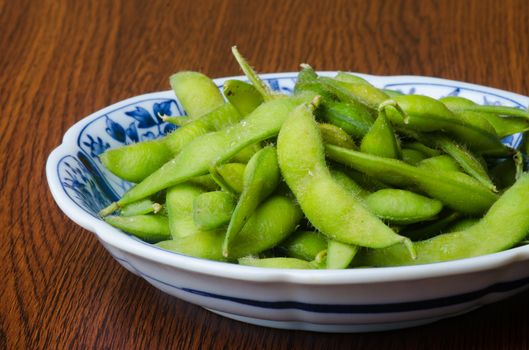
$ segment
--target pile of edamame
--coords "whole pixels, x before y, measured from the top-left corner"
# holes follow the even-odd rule
[[[372,266],[392,266],[432,263],[498,252],[523,243],[529,231],[529,176],[523,170],[528,147],[524,141],[519,149],[511,149],[500,142],[504,136],[529,132],[529,116],[526,110],[495,106],[482,106],[462,97],[433,98],[378,89],[360,77],[347,73],[339,73],[333,78],[319,76],[309,65],[302,65],[293,94],[289,96],[270,91],[234,46],[233,54],[251,83],[231,79],[225,82],[222,95],[210,78],[196,72],[180,72],[170,77],[170,84],[187,114],[183,116],[162,116],[180,127],[162,138],[108,150],[100,158],[110,172],[135,184],[123,197],[99,213],[107,223],[164,249],[195,257],[262,267],[306,269],[339,269]]]

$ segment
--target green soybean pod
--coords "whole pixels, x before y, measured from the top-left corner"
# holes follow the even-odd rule
[[[225,232],[217,230],[201,231],[193,235],[158,243],[162,248],[191,256],[221,261],[237,259],[246,256],[260,253],[274,247],[287,238],[295,229],[301,219],[302,214],[299,208],[292,199],[284,196],[274,195],[261,204],[246,223],[240,233],[234,240],[230,250],[230,255],[227,259],[222,253],[222,247],[225,236]]]
[[[159,211],[161,209],[161,205],[152,201],[151,199],[146,199],[136,202],[132,203],[120,209],[120,216],[129,216],[144,215]]]
[[[426,221],[434,219],[439,214],[443,207],[443,205],[440,201],[423,196],[410,191],[398,189],[383,189],[369,195],[365,199],[370,211],[382,219],[389,221],[395,224],[409,224],[422,221]]]
[[[343,72],[339,72],[335,78],[336,80],[340,82],[342,86],[348,90],[356,96],[367,105],[375,109],[384,101],[390,98],[383,90],[377,88],[372,85],[366,80],[352,74]]]
[[[144,141],[105,151],[100,157],[103,164],[110,171],[124,180],[136,183],[140,182],[163,166],[167,162],[175,156],[188,144],[197,137],[212,131],[218,130],[238,122],[242,117],[231,104],[227,103],[193,121],[177,129],[171,133],[159,139],[155,140]]]
[[[373,154],[382,157],[400,159],[402,155],[399,142],[391,126],[386,118],[384,109],[379,114],[373,125],[366,135],[363,138],[360,145],[360,150],[365,153]]]
[[[352,261],[358,250],[358,246],[344,243],[334,240],[329,240],[328,245],[326,259],[326,269],[344,269],[348,267]]]
[[[427,158],[416,164],[420,168],[428,170],[434,170],[455,171],[460,171],[461,169],[459,165],[453,158],[448,155],[441,155],[433,157]]]
[[[356,262],[360,265],[379,266],[395,266],[432,263],[466,258],[499,252],[511,248],[524,239],[529,231],[529,203],[526,199],[529,188],[529,174],[524,174],[496,201],[481,220],[474,225],[462,231],[442,234],[427,240],[414,243],[417,253],[417,260],[410,259],[405,250],[398,246],[377,250],[364,251]]]
[[[107,223],[117,228],[133,235],[147,242],[156,242],[165,240],[170,238],[169,224],[167,217],[156,215],[138,215],[134,216],[125,217],[119,216],[109,216],[104,219]]]
[[[413,142],[405,142],[404,147],[408,149],[412,149],[417,151],[420,152],[428,157],[433,157],[441,155],[441,152],[436,149],[427,146],[423,143],[415,141],[411,141]]]
[[[172,151],[163,143],[155,140],[153,141],[146,141],[108,150],[101,154],[99,157],[102,163],[110,172],[124,180],[135,183],[140,182],[151,173],[155,171],[173,157]]]
[[[475,102],[460,96],[446,96],[438,100],[442,102],[453,112],[457,115],[459,115],[466,119],[472,119],[476,120],[481,119],[486,119],[492,126],[499,137],[502,137],[526,130],[529,126],[529,120],[517,117],[501,117],[494,113],[478,112],[472,111],[472,107],[478,106]]]
[[[238,194],[243,191],[244,173],[247,164],[233,162],[235,163],[230,163],[222,164],[217,166],[213,169],[211,169],[213,177],[220,187],[231,193]]]
[[[468,118],[461,115],[457,115],[449,110],[443,103],[430,97],[418,95],[402,95],[394,98],[383,103],[380,108],[385,110],[389,120],[396,126],[409,128],[416,131],[425,132],[437,131],[441,130],[449,134],[458,141],[466,144],[471,148],[479,153],[496,156],[502,156],[510,153],[507,147],[503,145],[497,136],[493,127],[485,120]]]
[[[280,172],[278,164],[276,151],[274,147],[268,146],[256,153],[249,161],[245,169],[243,183],[243,189],[229,222],[225,240],[223,244],[223,255],[228,256],[231,243],[235,238],[258,205],[272,193],[276,188],[280,180]]]
[[[495,194],[476,180],[463,172],[440,171],[432,172],[419,167],[415,167],[398,160],[380,157],[330,145],[325,146],[327,156],[333,160],[355,169],[386,183],[401,187],[414,186],[431,197],[439,200],[452,209],[471,215],[479,215],[486,211],[498,198]]]
[[[250,257],[238,258],[238,262],[240,265],[257,267],[268,268],[294,269],[315,269],[314,265],[304,260],[293,258],[280,257],[274,258],[269,258],[259,259]]]
[[[445,232],[456,232],[463,231],[471,227],[479,222],[479,218],[463,218],[461,219],[456,221],[445,229]]]
[[[294,194],[304,214],[315,228],[330,238],[347,243],[376,248],[388,246],[399,243],[407,243],[407,239],[397,234],[371,213],[350,193],[344,190],[332,177],[330,172],[325,163],[324,149],[318,127],[312,114],[314,108],[304,104],[295,109],[289,116],[282,126],[277,140],[278,158],[281,172],[289,187]]]
[[[287,256],[308,261],[313,261],[320,252],[327,249],[327,240],[325,236],[318,232],[314,231],[296,231],[289,236],[285,241],[280,244],[281,251],[284,251]]]
[[[193,221],[198,228],[204,230],[210,230],[215,229],[227,224],[230,220],[235,207],[235,198],[229,193],[221,191],[213,191],[211,192],[206,192],[199,195],[193,200]]]
[[[189,117],[195,119],[214,109],[219,107],[225,103],[224,99],[218,88],[212,80],[203,74],[191,71],[183,71],[172,75],[169,79],[170,84],[176,96]]]
[[[186,181],[193,177],[206,174],[212,166],[222,163],[231,158],[242,149],[247,146],[275,136],[291,110],[301,102],[295,98],[283,98],[264,103],[242,121],[227,128],[200,136],[187,145],[177,156],[125,193],[123,197],[100,212],[101,217],[107,215],[127,204],[147,197],[161,190]]]
[[[498,191],[490,178],[486,169],[476,157],[471,152],[452,140],[442,135],[434,135],[435,141],[439,148],[452,157],[460,166],[465,172],[473,177],[485,186],[493,191]]]
[[[199,186],[188,183],[183,183],[174,186],[167,190],[166,199],[166,204],[168,215],[169,225],[172,238],[176,239],[187,236],[191,236],[201,231],[195,224],[193,217],[193,205],[195,198],[205,191]]]
[[[350,192],[359,198],[364,198],[370,195],[370,192],[365,189],[361,186],[357,184],[354,180],[345,173],[336,169],[332,169],[331,174],[334,180],[338,183],[346,190]]]
[[[352,138],[342,129],[336,125],[324,123],[320,123],[319,126],[322,137],[324,143],[328,143],[347,148],[355,149],[356,146]]]
[[[223,91],[226,98],[239,112],[243,116],[248,115],[264,101],[261,95],[253,85],[240,80],[225,80],[223,87]]]
[[[418,164],[422,161],[428,157],[423,153],[417,150],[408,148],[402,148],[401,150],[402,160],[407,163],[414,166]]]
[[[356,105],[344,102],[334,101],[325,101],[315,111],[316,115],[319,119],[331,124],[335,125],[341,128],[354,138],[361,139],[365,136],[372,126],[374,122],[374,118],[366,108],[361,105]]]
[[[446,210],[446,214],[442,215],[439,219],[429,222],[422,222],[415,224],[408,225],[400,232],[404,235],[408,237],[414,241],[424,240],[440,234],[446,232],[448,227],[458,220],[462,218],[462,214],[458,212]]]

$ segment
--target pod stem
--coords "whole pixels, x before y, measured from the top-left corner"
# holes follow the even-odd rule
[[[111,214],[119,209],[120,207],[118,203],[119,202],[113,202],[111,204],[100,211],[99,211],[98,215],[102,217],[105,217]]]
[[[383,101],[379,106],[378,108],[378,112],[386,114],[386,111],[385,111],[387,107],[391,107],[393,108],[402,116],[404,124],[408,124],[409,122],[409,116],[400,106],[395,100],[390,99],[390,100]]]
[[[274,94],[272,92],[269,88],[260,78],[253,68],[249,64],[245,58],[240,54],[236,46],[232,46],[232,52],[234,56],[240,67],[248,79],[262,96],[265,101],[269,101],[275,98]]]
[[[406,248],[408,251],[412,260],[416,260],[417,258],[417,256],[415,248],[413,242],[408,238],[404,238],[403,243]]]

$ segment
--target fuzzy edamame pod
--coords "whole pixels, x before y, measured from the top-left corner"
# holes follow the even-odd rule
[[[367,196],[365,200],[371,212],[380,218],[391,222],[395,224],[409,224],[417,222],[430,220],[434,219],[444,206],[440,201],[417,194],[413,192],[399,189],[382,189]]]
[[[335,240],[329,239],[328,244],[326,258],[326,269],[344,269],[348,267],[352,261],[359,249],[359,246],[343,243]]]
[[[147,242],[156,242],[165,240],[170,238],[169,224],[167,217],[156,215],[138,215],[134,216],[129,216],[125,217],[121,216],[109,216],[104,219],[107,223],[115,227],[133,235]]]
[[[370,112],[361,105],[353,105],[348,103],[336,101],[326,101],[321,104],[315,112],[318,119],[337,126],[341,128],[354,138],[359,139],[363,138],[373,125],[374,119]]]
[[[407,164],[399,160],[379,157],[331,145],[325,145],[327,156],[331,159],[374,177],[383,182],[397,186],[416,186],[431,197],[439,200],[449,207],[470,215],[479,215],[487,210],[497,199],[496,195],[476,180],[466,174],[458,172],[441,171],[433,172]]]
[[[324,123],[320,123],[319,126],[323,141],[325,143],[333,144],[342,147],[354,149],[357,148],[352,138],[342,129],[336,125]]]
[[[407,163],[415,166],[425,159],[426,159],[427,156],[423,153],[417,150],[408,148],[402,148],[401,150],[402,160]]]
[[[131,182],[138,183],[157,170],[176,155],[188,144],[197,137],[205,134],[208,132],[215,131],[238,122],[242,117],[239,113],[231,104],[227,103],[189,123],[177,129],[171,133],[159,139],[140,142],[113,149],[109,149],[99,156],[104,166],[113,173],[123,179]]]
[[[132,203],[120,209],[120,216],[129,216],[144,215],[152,213],[156,213],[161,210],[162,206],[158,203],[153,202],[151,199],[146,199],[136,202]]]
[[[193,177],[206,174],[211,167],[233,157],[237,152],[247,146],[277,135],[278,131],[291,110],[301,102],[295,98],[283,98],[264,103],[242,121],[236,124],[218,131],[202,135],[191,142],[174,158],[148,177],[125,193],[123,197],[100,212],[101,217],[107,215],[127,204],[147,197],[161,190],[186,181]]]
[[[491,190],[497,192],[496,188],[489,176],[487,170],[471,152],[447,137],[440,135],[433,136],[435,144],[442,150],[453,158],[467,174],[473,177],[482,184]]]
[[[379,250],[372,250],[364,252],[357,263],[361,265],[378,266],[395,266],[432,263],[471,257],[494,253],[511,248],[524,239],[529,231],[529,202],[526,197],[529,192],[529,174],[526,173],[519,178],[516,183],[503,194],[492,206],[481,220],[476,224],[462,231],[442,234],[427,240],[414,243],[417,253],[417,259],[412,260],[401,247],[397,246]]]
[[[158,243],[157,245],[165,249],[196,257],[222,261],[238,259],[249,255],[258,254],[277,245],[293,232],[301,219],[302,215],[301,211],[292,199],[275,194],[259,206],[244,226],[232,243],[228,259],[222,253],[222,249],[225,233],[218,230],[206,231],[201,231],[193,235]]]
[[[437,131],[441,130],[451,135],[458,141],[466,144],[471,148],[479,153],[498,156],[509,154],[508,148],[500,142],[492,126],[485,120],[479,121],[457,115],[453,113],[441,102],[430,97],[419,95],[403,95],[387,101],[380,107],[385,109],[388,119],[396,126],[409,128],[416,131],[425,132]]]
[[[267,258],[261,259],[249,257],[239,258],[238,262],[240,265],[257,267],[268,268],[296,269],[315,269],[316,267],[309,262],[300,259],[283,257],[271,258]]]
[[[262,96],[253,85],[240,80],[228,80],[224,82],[223,89],[224,94],[226,98],[239,112],[243,116],[248,115],[264,101]]]
[[[173,239],[179,239],[188,236],[192,236],[202,231],[195,223],[193,216],[193,205],[196,198],[205,191],[200,187],[189,183],[182,183],[174,186],[167,190],[166,199],[166,203],[168,215],[170,231]]]
[[[194,199],[193,206],[193,221],[198,228],[204,230],[210,230],[218,228],[228,223],[229,222],[235,207],[235,198],[229,193],[221,191],[214,191],[210,192],[206,192],[199,195]]]
[[[382,109],[374,123],[368,132],[363,138],[360,145],[360,150],[365,153],[376,155],[382,157],[400,159],[402,155],[399,142],[390,124],[387,119],[384,109]]]
[[[286,256],[309,261],[313,261],[319,253],[327,249],[327,240],[325,236],[318,232],[314,231],[297,231],[292,234],[283,242],[280,245],[281,250],[284,251]]]
[[[427,158],[419,162],[417,165],[420,168],[430,170],[456,171],[456,172],[461,170],[459,165],[453,158],[448,155],[441,155],[433,157]]]
[[[246,164],[238,163],[228,163],[219,165],[211,169],[210,170],[213,178],[220,187],[226,191],[235,194],[240,194],[243,190],[243,181]]]
[[[191,71],[183,71],[172,75],[169,79],[170,84],[177,98],[190,118],[195,119],[214,109],[219,107],[225,103],[224,99],[218,88],[213,81],[202,73]]]
[[[344,190],[332,177],[330,172],[325,163],[324,149],[318,127],[313,116],[314,105],[302,104],[293,111],[284,123],[280,131],[277,142],[278,159],[282,175],[295,196],[303,212],[314,227],[330,238],[346,243],[375,248],[385,247],[399,243],[409,244],[409,240],[397,234],[371,213],[350,193]]]
[[[505,116],[501,117],[495,112],[500,112],[495,105],[490,107],[487,106],[479,112],[476,108],[478,105],[474,102],[465,98],[457,96],[448,96],[438,99],[442,102],[452,111],[457,114],[464,114],[472,118],[484,118],[493,126],[498,136],[503,137],[528,130],[529,130],[529,121],[528,116]],[[519,113],[519,109],[515,112]]]
[[[274,147],[268,146],[256,153],[250,160],[245,168],[243,184],[243,189],[229,223],[223,247],[223,255],[228,257],[231,243],[235,238],[258,205],[276,189],[280,180],[280,172],[278,164],[276,151]]]
[[[348,90],[356,96],[365,104],[374,109],[378,108],[379,105],[384,101],[390,98],[384,91],[377,88],[372,85],[366,80],[352,74],[343,72],[339,72],[335,78],[344,88]]]

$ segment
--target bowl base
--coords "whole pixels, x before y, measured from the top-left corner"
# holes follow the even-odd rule
[[[276,321],[243,316],[211,309],[204,308],[214,313],[231,319],[250,324],[272,328],[292,330],[298,330],[318,332],[329,333],[355,333],[376,332],[394,330],[414,327],[435,322],[442,319],[451,316],[428,318],[410,321],[387,323],[355,324],[320,324],[292,321]]]

